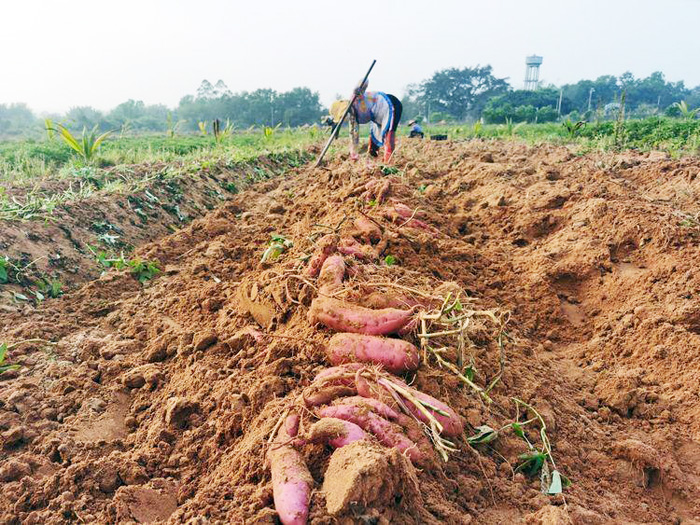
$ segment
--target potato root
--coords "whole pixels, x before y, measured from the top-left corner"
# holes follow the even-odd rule
[[[371,363],[380,365],[393,374],[400,374],[417,370],[420,360],[418,349],[411,343],[401,340],[354,333],[338,333],[331,338],[326,348],[326,353],[330,362],[334,365],[338,365],[351,362]]]

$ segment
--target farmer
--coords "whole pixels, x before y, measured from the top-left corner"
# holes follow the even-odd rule
[[[359,124],[370,123],[369,154],[373,157],[377,157],[379,148],[384,146],[384,162],[390,162],[395,146],[395,133],[400,121],[402,110],[402,104],[395,96],[381,92],[367,92],[367,82],[355,88],[355,99],[349,112],[351,141],[350,146],[350,157],[354,160],[358,160],[359,130]],[[344,104],[334,104],[336,112],[332,112],[334,121],[338,122],[349,102],[343,100]]]
[[[409,136],[411,138],[424,138],[424,133],[421,126],[418,124],[416,120],[411,120],[407,125],[412,127],[411,128]]]

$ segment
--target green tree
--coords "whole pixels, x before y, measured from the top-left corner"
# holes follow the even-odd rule
[[[437,72],[429,79],[422,82],[417,92],[417,99],[425,108],[429,107],[431,112],[444,112],[456,119],[461,120],[469,116],[477,119],[489,99],[495,96],[506,92],[509,86],[506,80],[497,78],[493,75],[491,65],[460,69],[454,68],[445,69]]]

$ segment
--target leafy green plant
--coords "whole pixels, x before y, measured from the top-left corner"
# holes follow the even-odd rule
[[[213,121],[213,130],[215,138],[216,143],[220,144],[228,137],[232,135],[234,129],[234,125],[227,119],[225,126],[222,129],[221,122],[218,118]]]
[[[270,244],[263,254],[261,259],[261,263],[264,263],[275,260],[286,250],[293,246],[293,242],[282,235],[278,234],[272,234]]]
[[[16,364],[4,364],[9,348],[9,345],[4,342],[0,344],[0,374],[1,374],[9,370],[13,370],[21,368]]]
[[[568,135],[572,139],[576,137],[585,126],[587,122],[580,120],[574,123],[571,119],[567,118],[562,124]]]
[[[63,285],[58,279],[54,278],[45,278],[40,280],[35,284],[37,284],[38,292],[45,296],[52,298],[56,298],[63,294]]]
[[[10,267],[9,258],[6,256],[0,258],[0,284],[4,284],[8,282],[9,278],[8,271],[9,265]]]
[[[270,139],[274,136],[275,132],[280,128],[281,124],[282,123],[278,123],[277,125],[273,127],[265,126],[263,128],[263,134],[264,138],[269,140]]]
[[[506,118],[505,127],[505,132],[506,136],[511,137],[515,137],[517,130],[521,128],[525,123],[521,122],[515,125],[512,118]]]
[[[128,266],[132,275],[142,284],[149,280],[153,279],[160,271],[155,261],[145,261],[138,258],[128,261]]]
[[[690,109],[685,100],[674,103],[672,106],[678,109],[682,118],[685,120],[690,121],[695,119],[700,111],[700,108]]]
[[[384,259],[384,261],[387,266],[391,266],[396,264],[397,263],[397,259],[395,256],[391,255],[387,255]]]
[[[206,136],[208,134],[207,127],[207,123],[203,121],[199,121],[201,122],[198,122],[198,127],[200,132],[202,136]]]
[[[47,138],[49,142],[53,142],[53,141],[55,137],[55,132],[53,128],[53,122],[50,118],[46,118],[45,120],[44,118],[45,127],[47,134]]]
[[[476,121],[473,125],[472,130],[474,137],[481,137],[483,129],[483,125],[481,121]]]
[[[396,174],[400,171],[397,167],[393,166],[382,165],[379,170],[385,175],[391,175]]]
[[[466,439],[471,446],[491,443],[506,431],[510,431],[526,443],[528,450],[518,456],[519,462],[514,471],[523,473],[532,477],[539,474],[541,480],[542,492],[552,495],[561,493],[563,489],[571,484],[570,480],[559,472],[552,456],[551,444],[546,433],[546,425],[542,417],[534,407],[517,398],[511,398],[516,406],[516,415],[515,420],[498,429],[494,429],[488,425],[482,425],[476,428],[476,433]],[[541,444],[538,448],[529,439],[525,432],[525,427],[534,423],[539,423],[539,436]],[[525,408],[525,413],[530,412],[534,416],[522,422],[520,408]]]
[[[79,155],[84,162],[88,163],[92,161],[97,151],[102,143],[109,135],[113,133],[113,129],[99,135],[97,133],[98,127],[97,125],[88,132],[84,127],[80,138],[75,136],[64,126],[60,124],[56,124],[56,128],[46,128],[57,133],[65,143]]]

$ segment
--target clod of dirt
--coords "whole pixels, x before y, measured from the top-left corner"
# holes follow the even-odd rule
[[[165,422],[170,426],[182,429],[188,426],[189,422],[189,417],[198,410],[199,404],[190,400],[176,397],[169,400],[167,406],[165,413]]]
[[[358,441],[336,450],[331,457],[323,485],[328,513],[335,517],[350,512],[356,513],[389,506],[397,499],[399,505],[410,500],[412,510],[422,508],[422,501],[415,470],[410,461],[395,449],[387,449],[368,442]]]
[[[120,523],[127,522],[150,523],[167,519],[177,509],[177,485],[173,482],[161,479],[151,481],[150,486],[134,487],[127,486],[119,488],[114,498],[111,510],[116,522]]]
[[[22,461],[13,459],[4,464],[0,469],[0,482],[9,482],[16,481],[31,474],[31,469],[29,465]]]
[[[193,343],[195,351],[200,351],[204,350],[208,348],[217,342],[218,338],[215,332],[209,330],[196,334]]]

